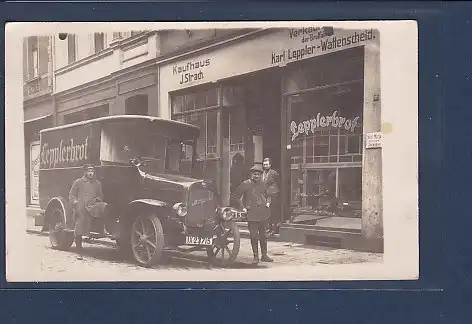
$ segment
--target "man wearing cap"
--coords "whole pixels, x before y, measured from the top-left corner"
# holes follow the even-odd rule
[[[78,253],[77,259],[81,260],[83,259],[82,248],[82,236],[86,236],[90,235],[92,217],[101,217],[104,213],[106,205],[103,201],[103,196],[101,183],[95,178],[95,167],[91,164],[86,164],[84,167],[84,176],[74,181],[69,194],[69,200],[72,206],[74,212],[75,230],[75,242]]]
[[[250,169],[250,179],[246,180],[240,184],[234,193],[234,201],[238,203],[240,209],[247,213],[248,225],[250,233],[251,242],[254,258],[252,263],[255,265],[259,263],[259,256],[258,245],[260,242],[262,256],[261,257],[261,262],[270,262],[274,261],[267,255],[267,234],[266,234],[268,225],[270,202],[270,197],[268,197],[266,187],[261,178],[263,171],[261,167],[256,165]]]

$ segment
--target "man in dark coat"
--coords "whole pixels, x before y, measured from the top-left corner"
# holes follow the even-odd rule
[[[280,176],[275,170],[271,168],[271,162],[270,158],[265,158],[263,162],[263,170],[262,179],[265,184],[267,189],[267,193],[271,198],[271,202],[269,224],[269,235],[271,235],[278,232],[278,228],[281,221],[280,212],[281,206],[280,208],[279,187],[279,182]]]
[[[262,255],[261,261],[266,262],[270,262],[274,261],[267,255],[267,227],[269,216],[270,200],[267,196],[266,188],[264,183],[261,179],[262,173],[262,168],[259,166],[253,166],[250,171],[250,179],[240,184],[233,195],[235,200],[239,203],[239,208],[246,212],[247,212],[248,226],[250,232],[251,242],[254,258],[252,263],[255,265],[258,264],[259,260],[258,244],[260,243]]]
[[[74,214],[75,230],[75,242],[78,253],[78,259],[83,260],[82,247],[82,236],[86,236],[90,235],[92,217],[102,217],[105,211],[106,203],[103,202],[103,196],[101,183],[95,178],[95,167],[90,164],[84,165],[84,176],[74,181],[69,194],[69,200],[72,205]]]

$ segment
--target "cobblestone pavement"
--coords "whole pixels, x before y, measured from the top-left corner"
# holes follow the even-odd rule
[[[108,276],[119,277],[125,280],[158,280],[178,271],[191,273],[199,270],[228,271],[237,273],[237,269],[250,269],[254,268],[251,264],[252,254],[249,240],[242,238],[240,252],[236,262],[232,268],[226,269],[212,267],[207,261],[206,252],[183,253],[174,251],[165,251],[159,264],[152,269],[143,268],[124,258],[112,244],[84,243],[84,260],[77,260],[73,246],[69,252],[51,249],[48,237],[35,234],[25,234],[24,242],[28,252],[27,261],[28,269],[36,280],[82,280],[89,280],[94,277],[98,280],[102,280]],[[278,242],[269,242],[269,254],[274,259],[274,263],[260,263],[256,269],[265,269],[286,266],[340,264],[378,263],[382,261],[382,254],[357,252],[348,250],[319,247],[308,247],[297,244]]]

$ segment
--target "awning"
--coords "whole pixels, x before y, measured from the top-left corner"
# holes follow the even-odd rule
[[[45,119],[52,116],[52,114],[47,114],[49,115],[42,116],[35,118],[27,120],[26,120],[23,122],[24,124],[34,122]]]

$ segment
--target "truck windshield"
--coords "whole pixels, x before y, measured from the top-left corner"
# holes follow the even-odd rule
[[[103,164],[111,165],[115,164],[122,165],[130,165],[130,158],[137,157],[145,161],[147,165],[156,171],[166,171],[183,172],[190,171],[192,158],[192,141],[183,141],[174,139],[170,139],[162,134],[153,133],[137,128],[127,130],[120,127],[111,127],[107,125],[102,127],[101,136],[100,159]]]

